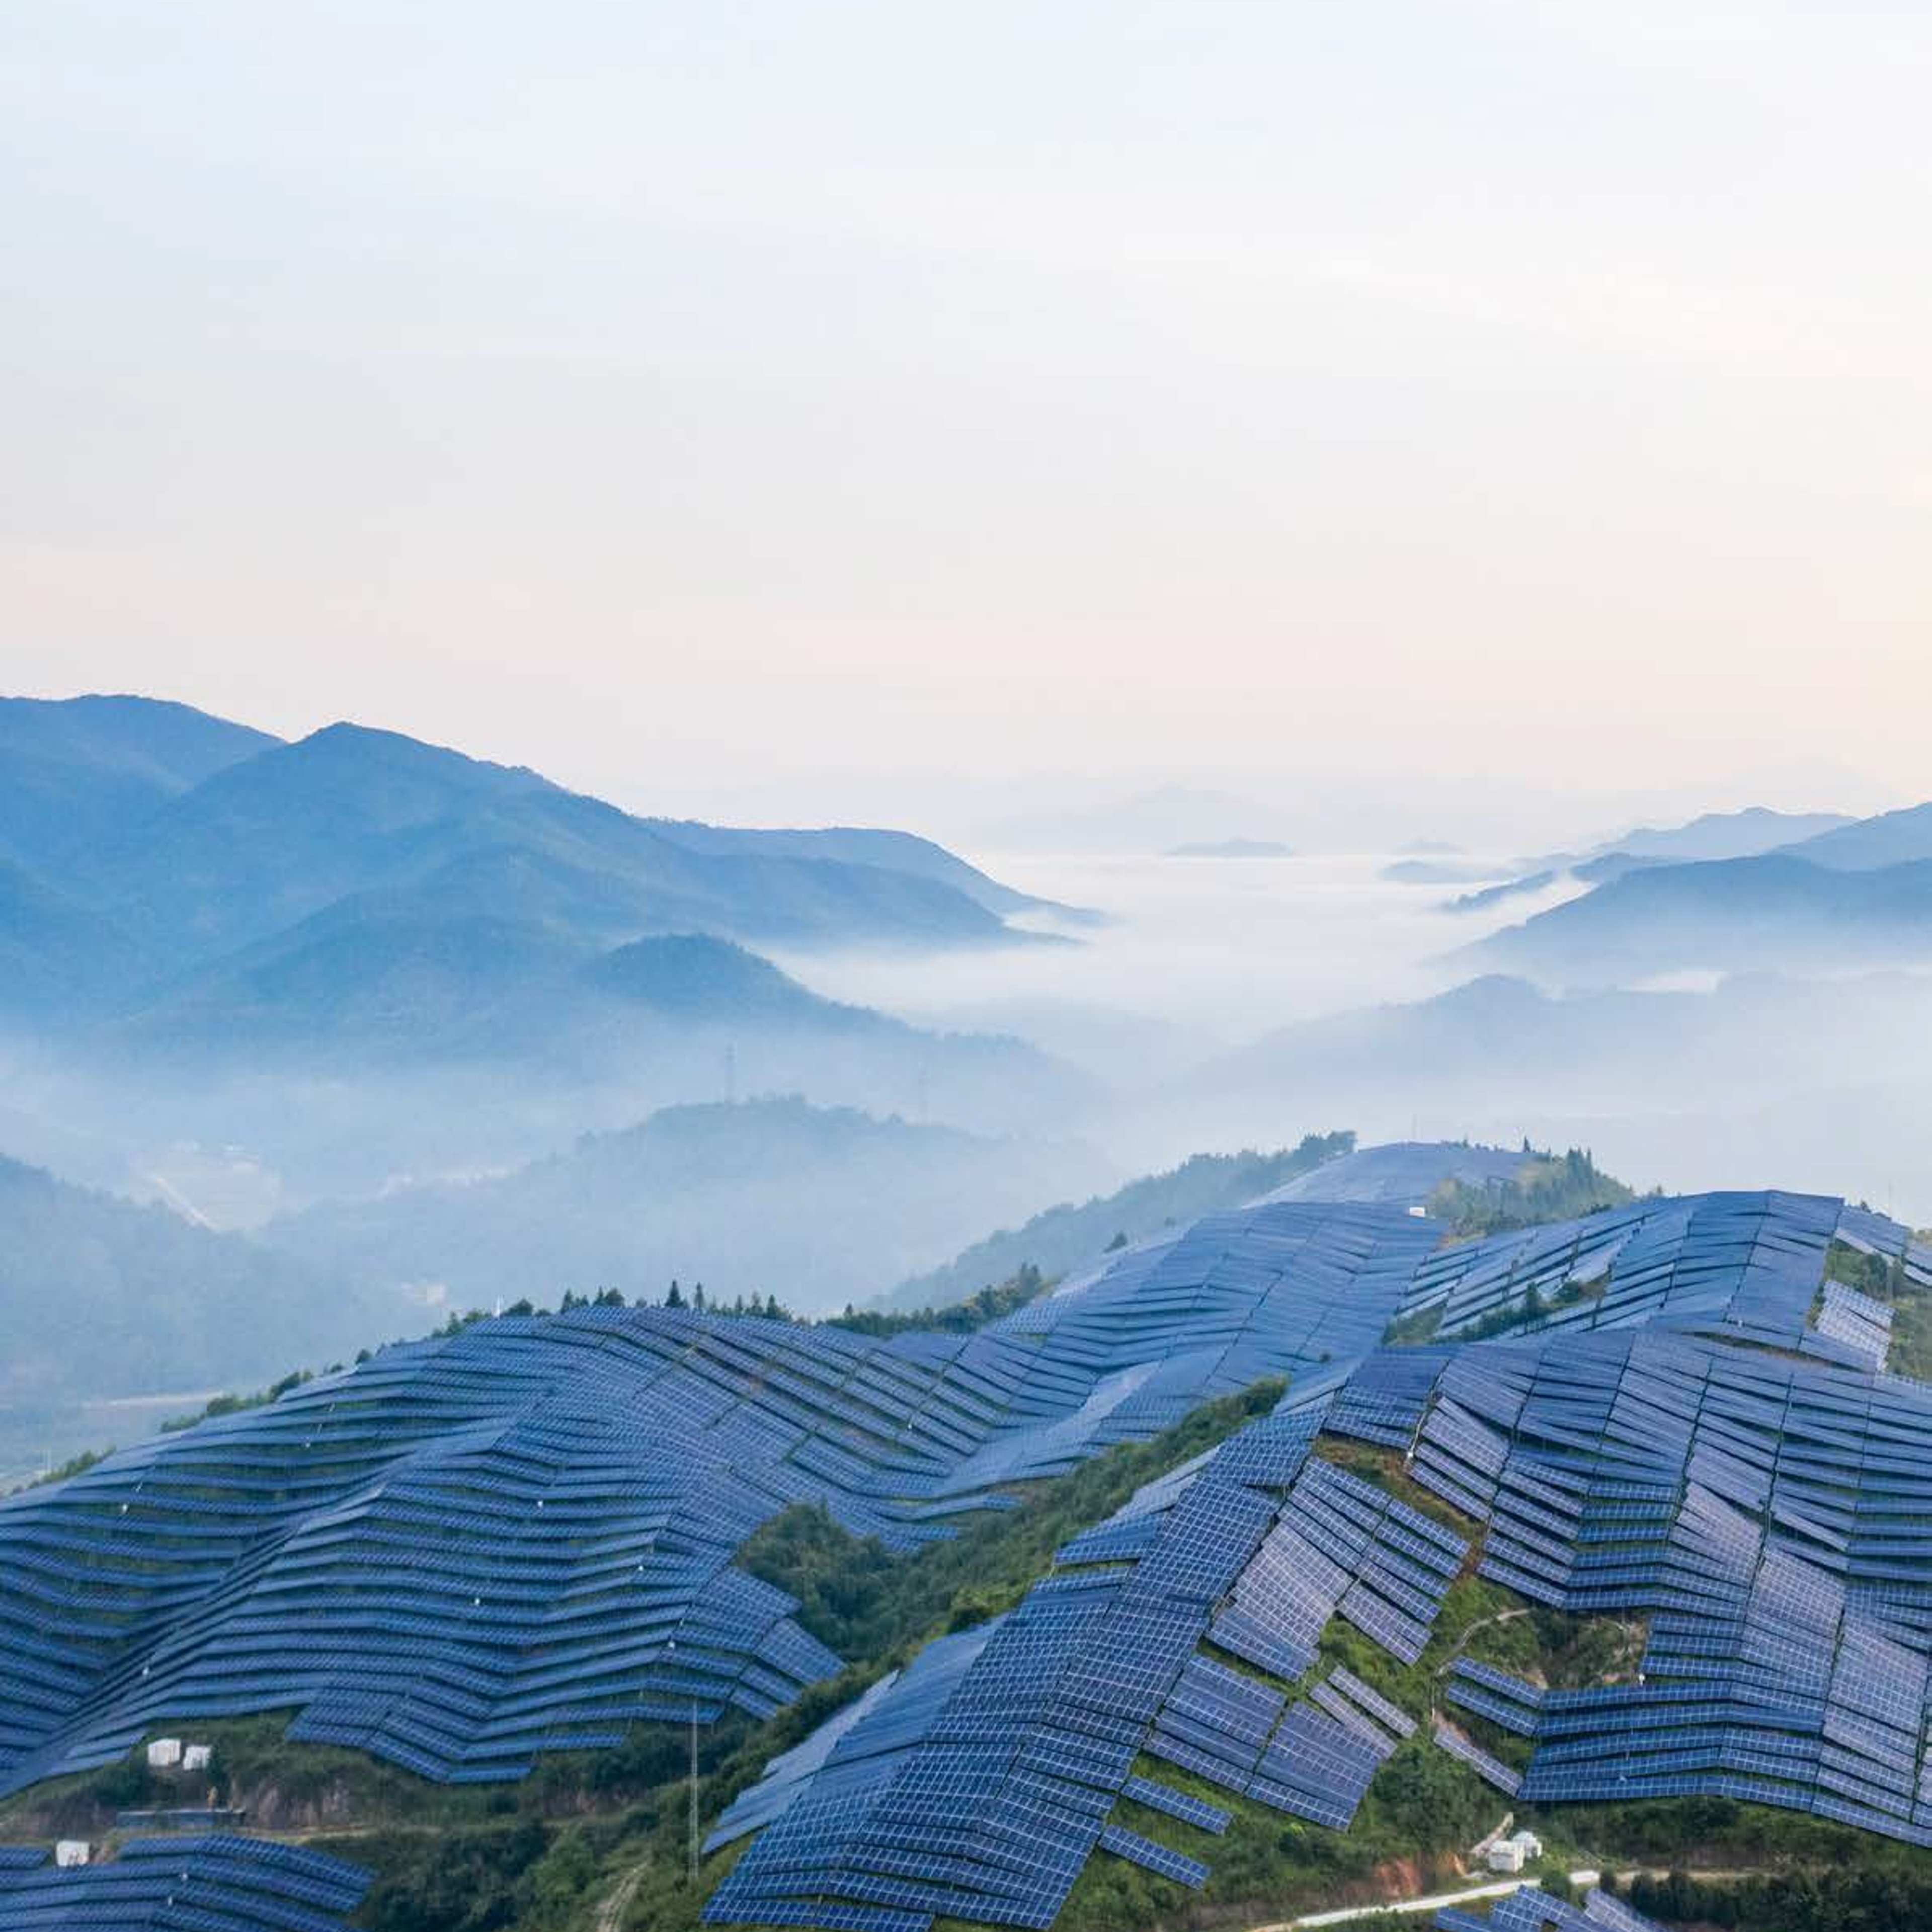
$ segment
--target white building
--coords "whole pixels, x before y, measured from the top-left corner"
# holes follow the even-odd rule
[[[90,1858],[91,1848],[88,1840],[62,1840],[57,1842],[55,1853],[55,1863],[58,1868],[71,1868],[88,1865]]]
[[[1543,1856],[1542,1842],[1534,1833],[1522,1828],[1507,1838],[1500,1838],[1490,1846],[1487,1854],[1488,1868],[1493,1873],[1510,1875],[1520,1874],[1528,1864]]]
[[[204,1771],[209,1768],[212,1762],[212,1747],[205,1744],[188,1743],[184,1745],[181,1760],[182,1767],[186,1772]]]
[[[181,1739],[172,1738],[160,1738],[150,1742],[146,1748],[146,1762],[150,1768],[172,1768],[179,1766],[182,1760],[183,1746]]]

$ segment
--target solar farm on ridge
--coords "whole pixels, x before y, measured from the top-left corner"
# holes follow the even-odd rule
[[[1076,1539],[1016,1610],[939,1642],[779,1760],[716,1822],[714,1844],[749,1840],[706,1910],[713,1921],[922,1932],[935,1917],[1044,1927],[1096,1851],[1196,1886],[1209,1875],[1223,1811],[1159,1770],[1340,1830],[1412,1720],[1346,1670],[1315,1669],[1322,1632],[1339,1618],[1400,1660],[1420,1655],[1449,1580],[1471,1567],[1532,1603],[1647,1620],[1636,1681],[1562,1691],[1469,1664],[1447,1680],[1433,1732],[1441,1746],[1526,1802],[1712,1792],[1794,1808],[1916,1844],[1931,1844],[1932,1390],[1883,1372],[1892,1309],[1824,1276],[1833,1243],[1879,1256],[1902,1283],[1932,1284],[1932,1258],[1892,1222],[1832,1199],[1768,1192],[1650,1199],[1570,1222],[1444,1248],[1372,1153],[1328,1171],[1346,1201],[1313,1198],[1308,1185],[1138,1247],[978,1334],[865,1338],[838,1329],[641,1308],[500,1319],[415,1345],[0,1504],[0,1789],[114,1761],[159,1724],[292,1708],[292,1738],[350,1744],[442,1782],[514,1780],[549,1751],[614,1742],[637,1722],[778,1711],[841,1662],[733,1558],[758,1526],[800,1501],[903,1552],[1115,1442],[1148,1439],[1210,1397],[1286,1376],[1282,1406]],[[1430,1514],[1322,1453],[1328,1443],[1372,1444],[1443,1505]],[[1114,1816],[1123,1800],[1162,1814],[1198,1842],[1181,1853]],[[1466,1735],[1458,1713],[1531,1742],[1520,1770]],[[1384,1334],[1433,1328],[1425,1345],[1382,1348]]]

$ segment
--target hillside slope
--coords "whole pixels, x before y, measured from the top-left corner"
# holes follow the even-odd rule
[[[1306,1137],[1295,1148],[1228,1155],[1198,1154],[1170,1172],[1142,1178],[1081,1204],[1061,1203],[1031,1218],[1017,1230],[1003,1230],[968,1247],[946,1265],[908,1280],[869,1305],[884,1311],[943,1308],[1030,1266],[1051,1278],[1094,1264],[1121,1238],[1132,1241],[1220,1208],[1244,1204],[1352,1148],[1354,1136],[1346,1132]]]
[[[0,697],[0,855],[28,867],[57,868],[68,855],[150,815],[160,806],[224,769],[278,743],[271,735],[176,704],[136,697],[99,695],[61,701]]]
[[[1588,893],[1498,933],[1458,956],[1560,986],[1608,986],[1685,970],[1844,970],[1910,963],[1932,957],[1932,860],[1862,871],[1828,869],[1790,855],[1776,854],[1745,859],[1636,868]]]
[[[368,1202],[326,1204],[268,1226],[264,1239],[374,1290],[416,1282],[440,1284],[456,1308],[614,1288],[628,1295],[659,1296],[673,1277],[704,1282],[716,1298],[774,1295],[801,1312],[821,1312],[866,1298],[935,1254],[948,1252],[986,1220],[1032,1208],[1100,1171],[1097,1157],[1078,1145],[995,1140],[786,1099],[666,1108],[634,1128],[586,1137],[567,1153],[500,1178],[470,1184],[399,1189]]]
[[[1932,1307],[1932,1253],[1883,1218],[1827,1198],[1766,1193],[1656,1199],[1448,1247],[1402,1208],[1286,1201],[1220,1214],[1135,1249],[977,1334],[868,1338],[784,1322],[608,1306],[473,1323],[0,1508],[0,1777],[22,1791],[10,1816],[83,1822],[128,1781],[127,1744],[176,1712],[298,1711],[218,1730],[224,1771],[284,1817],[314,1816],[377,1873],[371,1925],[453,1932],[474,1912],[536,1932],[616,1900],[612,1923],[658,1931],[712,1922],[866,1924],[883,1883],[904,1920],[1118,1928],[1174,1922],[1195,1888],[1216,1922],[1247,1923],[1445,1882],[1507,1808],[1573,1862],[1696,1844],[1759,1868],[1778,1830],[1828,1874],[1927,1875],[1919,1804],[1931,1561],[1895,1530],[1931,1500],[1932,1392],[1877,1370]],[[36,1658],[52,1577],[104,1534],[136,1551],[64,1614],[71,1678],[50,1696]],[[700,1893],[682,1880],[686,1724],[703,1731],[700,1804],[711,1832]],[[1429,1318],[1426,1345],[1377,1348]],[[1632,1803],[1688,1790],[1700,1808]],[[484,1802],[471,1778],[520,1786]]]
[[[372,1336],[392,1332],[406,1319],[401,1301],[345,1292],[337,1277],[239,1236],[212,1232],[160,1206],[146,1206],[62,1183],[46,1172],[0,1157],[0,1327],[8,1341],[0,1355],[0,1418],[55,1402],[259,1384],[294,1365],[315,1366],[346,1357]]]
[[[1790,856],[1831,868],[1866,870],[1932,859],[1932,802],[1890,812],[1836,827],[1785,847]]]

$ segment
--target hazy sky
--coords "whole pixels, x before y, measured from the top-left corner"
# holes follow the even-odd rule
[[[6,428],[0,443],[0,687],[169,693],[287,732],[350,714],[671,807],[736,785],[838,768],[976,773],[1346,766],[1586,785],[1861,765],[1888,792],[1932,794],[1932,256],[1930,10],[1914,0],[1457,0],[704,2],[0,0]]]

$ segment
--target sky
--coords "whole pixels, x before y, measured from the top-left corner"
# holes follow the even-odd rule
[[[0,173],[8,204],[0,344],[11,380],[0,463],[0,688],[50,695],[105,688],[170,694],[290,734],[346,715],[519,762],[653,809],[953,785],[998,791],[1116,774],[1362,773],[1421,787],[1678,793],[1802,806],[1924,796],[1932,677],[1932,176],[1922,164],[1932,14],[1909,1],[1186,0],[933,0],[366,4],[366,0],[0,0]]]

